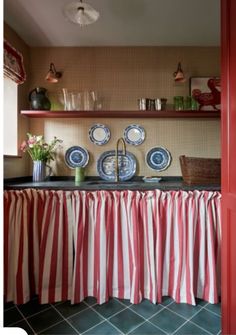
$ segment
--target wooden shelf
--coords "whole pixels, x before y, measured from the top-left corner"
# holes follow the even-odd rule
[[[220,111],[176,111],[172,110],[160,111],[139,111],[141,110],[133,111],[129,110],[129,111],[122,110],[122,111],[115,110],[111,111],[54,111],[30,110],[24,110],[20,112],[23,115],[32,118],[220,118]]]

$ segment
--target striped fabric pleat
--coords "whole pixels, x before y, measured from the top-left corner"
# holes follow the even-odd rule
[[[71,208],[72,210],[70,195],[63,192],[63,191],[39,191],[39,194],[45,192],[44,209],[42,219],[42,226],[40,239],[39,260],[39,295],[41,303],[50,303],[58,301],[67,300],[71,299],[72,272],[73,268],[73,248],[72,221]]]
[[[163,295],[171,296],[177,302],[182,302],[194,305],[196,297],[217,304],[220,293],[221,216],[221,196],[220,192],[204,191],[129,191],[58,191],[29,189],[20,191],[4,191],[4,290],[5,300],[19,304],[27,302],[34,293],[38,294],[41,304],[69,300],[73,303],[78,303],[88,296],[94,296],[100,305],[112,297],[130,299],[131,303],[139,303],[144,297],[154,303],[161,302]]]
[[[30,233],[29,229],[30,221],[29,223],[30,204],[31,196],[26,192],[9,191],[4,193],[4,268],[4,289],[6,301],[13,301],[22,304],[26,302],[30,299],[30,280],[31,276],[29,263],[30,257],[29,258]]]

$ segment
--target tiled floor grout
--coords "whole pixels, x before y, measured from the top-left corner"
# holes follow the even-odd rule
[[[164,330],[159,327],[151,322],[150,320],[145,321],[150,324],[159,330],[160,330],[164,333],[168,335],[168,333]]]
[[[94,307],[92,306],[98,305],[97,302],[94,303],[90,305],[89,303],[84,300],[83,302],[89,307]]]
[[[6,308],[4,306],[4,310],[5,312],[10,310],[14,308],[15,308],[16,305],[13,305],[13,306]]]
[[[160,304],[162,308],[158,311],[147,318],[132,309],[133,304],[128,305],[121,301],[117,298],[112,298],[115,300],[121,305],[122,305],[123,309],[113,314],[107,318],[94,308],[97,304],[96,302],[90,305],[85,301],[82,302],[86,305],[85,308],[80,311],[66,317],[56,308],[64,303],[63,302],[56,305],[55,304],[51,304],[43,310],[35,313],[26,317],[24,315],[21,311],[17,305],[11,306],[3,311],[9,311],[15,307],[22,317],[23,318],[13,323],[8,325],[9,327],[13,326],[19,322],[23,321],[27,323],[33,334],[36,334],[36,333],[28,321],[28,319],[36,315],[44,312],[52,308],[63,318],[59,321],[41,330],[38,334],[40,334],[46,330],[52,328],[61,322],[65,321],[75,330],[76,334],[85,334],[99,325],[106,322],[116,329],[119,332],[124,335],[128,335],[136,329],[143,325],[143,324],[148,323],[155,327],[156,329],[168,334],[166,331],[160,328],[149,320],[154,317],[163,311],[166,310],[177,315],[177,316],[182,318],[184,321],[172,334],[176,334],[183,326],[189,322],[194,325],[198,327],[206,332],[210,335],[219,335],[221,334],[221,330],[216,334],[208,331],[200,325],[191,320],[203,310],[207,311],[216,316],[221,317],[219,314],[213,311],[206,308],[209,304],[201,305],[197,305],[201,308],[188,318],[169,308],[174,302],[173,300],[165,305]],[[124,333],[109,320],[125,310],[129,310],[137,315],[144,320],[127,333]],[[93,326],[80,333],[78,329],[76,329],[70,321],[71,318],[89,309],[96,313],[102,320]]]
[[[113,299],[119,302],[119,303],[128,308],[129,307],[133,305],[131,302],[129,305],[127,305],[123,302],[117,298],[115,298]]]
[[[156,329],[161,331],[167,335],[169,334],[167,333],[162,329],[160,328],[156,325],[152,323],[147,319],[145,319],[142,323],[137,325],[138,326],[134,328],[129,332],[124,335],[129,335],[131,333],[136,329],[143,325],[143,324],[148,323],[155,327]]]
[[[34,335],[35,333],[35,331],[34,330],[25,317],[16,304],[16,308],[21,315],[23,316],[23,320],[26,322],[29,327],[33,332]],[[21,320],[17,322],[23,321]]]
[[[176,334],[178,330],[182,328],[183,326],[189,322],[189,320],[186,320],[185,322],[172,333],[172,335]]]
[[[65,318],[64,320],[60,320],[52,325],[51,325],[48,327],[43,329],[39,332],[35,335],[39,335],[48,330],[49,330],[55,326],[61,323],[62,322],[67,321]],[[77,330],[75,329],[77,334],[79,334]],[[69,324],[68,321],[67,323]]]
[[[15,324],[24,320],[26,320],[26,319],[21,312],[20,312],[17,306],[15,306],[15,310],[16,308],[18,311],[18,313],[19,311],[22,317],[20,320],[14,321],[14,322],[7,325],[7,327],[11,327],[15,325]]]
[[[61,314],[54,305],[51,305],[53,309],[55,309],[57,312],[63,319],[65,321],[75,330],[78,335],[79,333],[79,331],[72,325],[74,324],[71,324],[68,320],[68,318],[65,318],[62,313]],[[80,312],[78,313],[76,313],[70,316],[74,316],[75,314],[79,314]],[[81,312],[83,311],[88,309],[86,308],[81,311]],[[49,328],[49,327],[45,329],[45,330]],[[52,325],[51,327],[53,327]],[[62,320],[61,321],[62,323]]]
[[[79,314],[85,311],[86,310],[87,310],[91,307],[87,305],[88,306],[80,311],[76,312],[73,314],[72,314],[69,316],[67,317],[69,318]],[[57,310],[57,307],[52,304],[51,306],[55,309],[56,309],[59,314],[63,316],[64,319],[64,317],[61,313],[61,312]]]
[[[25,315],[24,318],[24,319],[28,319],[36,315],[46,311],[50,309],[52,307],[49,305],[50,306],[40,311],[30,315],[26,317]],[[23,316],[23,314],[20,310],[18,306],[16,304],[16,308],[20,311]]]
[[[182,326],[188,322],[192,322],[194,325],[198,326],[198,324],[197,324],[192,321],[191,320],[204,309],[204,305],[202,306],[201,306],[199,310],[190,317],[187,320],[183,315],[176,313],[178,312],[172,311],[174,310],[168,309],[168,310],[174,313],[179,316],[180,316],[186,320],[187,321],[183,324],[178,328],[177,328],[173,334],[175,334]],[[213,334],[204,329],[200,326],[198,327],[204,330],[211,335]]]
[[[143,322],[139,324],[135,327],[130,330],[130,331],[125,334],[126,335],[130,334],[132,332],[136,329],[143,325],[146,321],[145,319]]]
[[[131,308],[133,305],[134,304],[127,305],[123,303],[123,302],[116,298],[114,299],[117,301],[125,307],[125,308],[120,311],[119,311],[116,313],[112,314],[109,318],[105,319],[110,324],[114,327],[120,332],[123,334],[124,334],[123,332],[112,323],[108,320],[110,319],[116,315],[122,312],[127,309],[128,309],[139,316],[143,318],[144,320],[143,322],[137,325],[137,327],[133,328],[131,331],[124,335],[126,335],[130,333],[134,330],[139,327],[143,324],[148,321],[150,323],[159,330],[163,331],[166,335],[167,334],[166,332],[157,326],[153,324],[149,321],[149,318],[147,319],[143,317],[144,316],[140,314],[135,311]],[[167,305],[166,306],[162,305],[163,308],[159,311],[158,311],[151,316],[149,317],[151,318],[156,315],[160,312],[166,307],[172,304],[174,302],[172,301]],[[92,308],[95,312],[102,316],[102,315],[93,308]],[[89,306],[91,307],[95,306],[93,305],[94,306]],[[93,328],[97,326],[92,327]],[[88,328],[87,332],[89,330]]]
[[[157,326],[150,321],[150,319],[158,314],[165,309],[165,308],[173,303],[173,301],[171,301],[168,305],[164,306],[165,305],[160,304],[163,308],[150,316],[149,318],[145,318],[140,314],[136,312],[136,311],[131,308],[134,305],[129,305],[128,308],[133,312],[139,316],[142,316],[140,317],[144,318],[144,322],[143,322],[126,334],[132,333],[131,332],[136,329],[140,326],[146,322],[148,322],[158,329],[159,330],[160,330],[166,334],[169,334],[167,333],[162,329]]]
[[[151,317],[146,318],[145,319],[142,315],[135,311],[130,308],[130,310],[139,316],[142,316],[143,317],[145,321],[149,321],[149,319],[155,316],[165,309],[164,305],[163,307],[162,305],[163,308],[150,316]]]
[[[80,333],[82,334],[80,335],[85,334],[89,331],[90,331],[95,328],[99,325],[109,320],[106,319],[104,320],[103,320],[95,325],[88,329],[84,332]],[[110,324],[115,328],[123,335],[125,335],[122,331],[109,322],[108,323]]]
[[[165,308],[163,308],[159,311],[148,318],[147,321],[151,323],[151,324],[155,326],[159,329],[166,333],[167,335],[168,333],[166,332],[165,331],[154,324],[152,323],[150,319],[157,315],[161,312],[166,309],[166,310],[170,311],[170,309],[168,309],[168,305],[169,306],[174,302],[172,301],[171,303],[165,306],[161,305]],[[187,323],[187,320],[186,321]]]
[[[143,325],[146,321],[145,319],[143,322],[139,324],[131,330],[124,335],[126,335],[130,334],[130,333],[139,327]]]
[[[114,316],[115,316],[120,313],[129,308],[126,306],[127,307],[113,314],[107,318],[104,318],[104,316],[97,311],[92,307],[91,308],[92,310],[98,314],[100,315],[98,316],[102,316],[106,321],[107,320],[113,317]]]
[[[211,335],[215,335],[214,334],[204,328],[200,325],[191,320],[188,321],[190,322],[196,326],[198,326],[198,327],[206,332]]]
[[[123,332],[109,321],[109,319],[113,317],[123,311],[129,308],[128,307],[128,306],[124,304],[122,304],[125,308],[123,310],[119,311],[116,313],[115,313],[108,318],[105,318],[106,321],[116,329],[120,332],[122,333],[120,334],[124,334]],[[92,307],[91,308],[92,310],[98,314],[98,315],[103,317],[104,318],[103,316]]]
[[[188,318],[185,316],[184,316],[181,314],[175,311],[174,311],[167,307],[166,309],[171,312],[177,315],[178,316],[179,316],[188,321],[192,318],[196,316],[203,308],[203,307],[198,310],[198,311]]]
[[[200,328],[204,330],[211,335],[215,335],[213,334],[209,331],[208,331],[193,321],[192,322],[193,317],[195,317],[200,311],[205,310],[210,311],[206,308],[205,308],[208,304],[207,305],[203,305],[201,309],[188,320],[195,325],[196,325]],[[219,315],[217,315],[218,314],[212,312],[212,314],[216,315],[219,317]]]
[[[217,313],[209,309],[207,309],[204,305],[204,309],[213,314],[221,318],[221,316]]]

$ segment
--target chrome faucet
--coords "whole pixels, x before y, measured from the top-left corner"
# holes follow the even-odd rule
[[[119,138],[117,141],[116,145],[115,158],[115,181],[118,182],[119,180],[119,160],[118,158],[119,154],[118,147],[119,149],[119,144],[121,141],[122,145],[122,155],[126,155],[126,146],[125,142],[123,138]]]

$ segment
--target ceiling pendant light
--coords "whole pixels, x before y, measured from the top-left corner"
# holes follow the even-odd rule
[[[81,1],[75,1],[68,4],[64,6],[63,11],[65,17],[70,21],[81,26],[83,26],[91,24],[95,22],[99,17],[99,12],[97,11],[92,7],[88,4],[84,3],[80,0]]]

